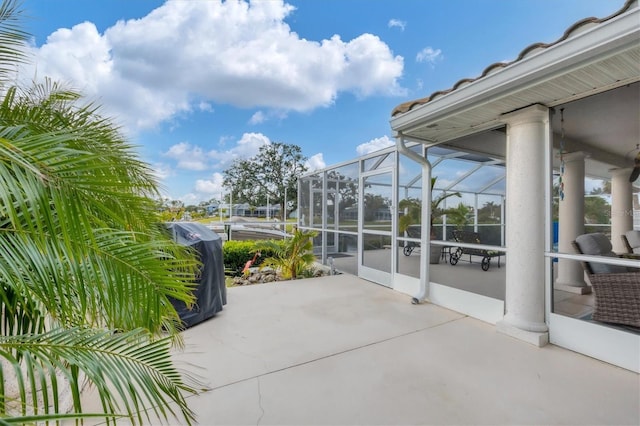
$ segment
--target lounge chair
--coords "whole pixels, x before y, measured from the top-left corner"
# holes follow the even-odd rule
[[[640,269],[626,267],[618,265],[610,265],[593,262],[581,262],[584,269],[592,286],[595,297],[595,305],[592,317],[595,321],[626,325],[640,328]],[[578,236],[572,244],[578,254],[592,255],[607,257],[620,257],[613,252],[611,242],[603,233],[592,233]]]
[[[463,255],[469,255],[469,263],[472,263],[472,256],[482,257],[480,263],[482,271],[487,271],[490,267],[492,259],[497,257],[498,261],[498,268],[500,268],[500,258],[504,253],[497,250],[490,250],[474,248],[459,247],[450,250],[450,256],[449,261],[451,265],[456,265]],[[454,240],[461,243],[476,244],[482,244],[478,233],[458,230],[454,230],[453,233]]]
[[[421,239],[421,226],[409,225],[405,231],[408,237],[412,238]],[[403,254],[406,256],[410,256],[414,249],[420,247],[420,243],[410,241],[406,241],[403,250]]]
[[[446,256],[449,252],[450,246],[440,246],[431,245],[430,261],[429,259],[430,264],[435,264],[439,263],[440,259],[446,259]],[[411,238],[420,239],[421,237],[421,225],[409,225],[405,231],[407,236]],[[406,241],[402,251],[405,256],[410,256],[415,249],[420,247],[420,242]]]

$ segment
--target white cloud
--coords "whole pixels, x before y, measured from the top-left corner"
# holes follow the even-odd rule
[[[197,146],[192,146],[190,143],[182,142],[172,146],[167,152],[162,155],[177,161],[177,167],[181,169],[197,171],[207,170],[208,166],[203,150]]]
[[[363,155],[386,148],[390,146],[395,145],[395,141],[387,136],[385,136],[378,138],[376,138],[368,142],[358,145],[356,149],[358,155]]]
[[[257,154],[261,146],[267,144],[271,143],[268,137],[260,133],[245,133],[236,143],[232,148],[225,150],[215,150],[205,151],[202,147],[191,144],[187,142],[181,142],[170,147],[168,151],[162,154],[164,157],[172,159],[176,162],[175,168],[193,171],[201,171],[219,169],[223,169],[227,167],[236,159],[244,159],[252,157]]]
[[[284,21],[295,9],[281,0],[247,2],[211,0],[207,1],[168,1],[142,18],[118,22],[101,34],[93,23],[86,22],[52,33],[41,47],[33,47],[36,60],[32,67],[21,71],[27,78],[48,76],[60,81],[68,82],[104,105],[107,113],[115,117],[130,130],[152,127],[175,116],[198,109],[208,111],[211,104],[220,103],[246,108],[263,108],[287,111],[307,111],[332,104],[341,92],[350,92],[360,96],[381,95],[405,95],[406,91],[399,84],[403,69],[403,57],[394,56],[388,45],[374,35],[364,34],[349,41],[342,41],[337,34],[330,39],[317,41],[302,39]]]
[[[223,185],[223,175],[217,172],[212,175],[210,179],[200,179],[196,181],[195,186],[195,190],[200,194],[206,195],[204,198],[208,199],[215,195],[219,195],[224,192],[226,192]]]
[[[323,154],[322,153],[318,153],[308,158],[305,164],[305,167],[306,165],[308,171],[313,171],[323,169],[327,166],[326,165],[323,158]]]
[[[333,65],[341,67],[340,71],[320,67],[322,72],[327,72],[337,71],[332,75],[337,77],[336,87],[345,91],[350,91],[359,96],[369,96],[377,93],[396,96],[405,96],[407,92],[405,88],[400,87],[397,78],[401,75],[403,67],[403,58],[399,55],[391,62],[391,53],[387,45],[376,36],[371,34],[364,34],[347,43],[342,42],[338,36],[333,36],[331,40],[322,44],[333,51]]]
[[[229,142],[231,142],[235,139],[231,136],[222,136],[219,138],[218,145],[221,146],[227,146],[225,145]]]
[[[179,198],[184,204],[185,205],[193,205],[199,203],[200,201],[198,194],[190,193],[188,193]]]
[[[157,180],[161,181],[166,179],[169,177],[174,175],[174,172],[169,165],[162,163],[152,163],[152,172],[155,176]]]
[[[388,27],[391,28],[396,27],[400,28],[401,31],[405,31],[404,30],[406,26],[406,21],[402,21],[397,19],[390,19],[388,23]]]
[[[235,159],[247,159],[255,156],[263,145],[272,144],[268,137],[260,133],[245,133],[230,149],[205,151],[202,147],[183,142],[171,146],[162,156],[176,161],[175,168],[186,169],[193,171],[208,171],[212,173],[210,178],[196,179],[194,183],[193,192],[177,198],[188,204],[192,204],[196,201],[209,199],[227,191],[223,185],[224,176],[221,171],[230,166]],[[309,158],[305,164],[309,170],[318,170],[326,167],[322,153],[318,153]],[[154,165],[157,177],[164,180],[177,175],[169,165],[159,163]],[[191,197],[195,197],[192,201]]]
[[[434,49],[431,47],[426,47],[420,51],[416,56],[416,61],[420,63],[427,62],[425,63],[433,64],[442,59],[442,53],[440,49]]]
[[[266,121],[266,117],[264,113],[261,111],[257,111],[259,112],[254,113],[250,120],[249,119],[249,123],[253,125],[262,123]]]
[[[245,159],[253,157],[258,153],[261,146],[271,143],[270,139],[266,136],[260,133],[245,133],[233,148],[224,151],[212,150],[207,153],[207,156],[215,161],[214,168],[225,168],[231,164],[235,159]]]
[[[214,111],[213,107],[210,103],[202,101],[201,101],[198,106],[198,108],[200,111],[207,112],[212,112]]]

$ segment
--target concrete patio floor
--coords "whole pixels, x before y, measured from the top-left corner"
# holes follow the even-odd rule
[[[174,356],[180,366],[198,375],[211,390],[188,399],[201,425],[387,425],[468,424],[519,425],[523,424],[640,425],[640,380],[637,374],[552,345],[538,348],[496,332],[494,326],[430,304],[412,305],[408,296],[344,273],[330,277],[230,288],[226,308],[213,318],[184,332],[186,348]]]

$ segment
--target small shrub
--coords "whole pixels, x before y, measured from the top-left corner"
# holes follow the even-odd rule
[[[235,276],[240,276],[245,265],[249,261],[253,259],[256,252],[256,245],[258,241],[249,240],[245,241],[226,241],[223,245],[223,256],[225,268],[225,274]],[[261,250],[261,255],[257,257],[252,266],[257,267],[261,265],[266,258],[273,256],[275,248],[266,247]],[[274,247],[278,247],[285,243],[283,240],[269,240],[273,242]]]

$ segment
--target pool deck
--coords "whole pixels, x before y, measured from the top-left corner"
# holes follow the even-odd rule
[[[640,425],[640,378],[637,374],[553,345],[538,348],[497,332],[494,326],[431,304],[412,305],[408,296],[347,274],[320,278],[230,288],[225,309],[211,319],[184,332],[186,347],[174,355],[177,364],[200,377],[210,390],[187,398],[201,425],[506,425],[541,424],[604,425]],[[171,424],[183,424],[176,419]]]

